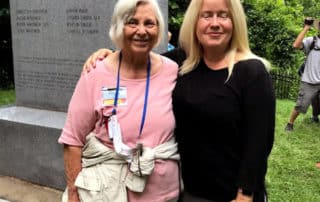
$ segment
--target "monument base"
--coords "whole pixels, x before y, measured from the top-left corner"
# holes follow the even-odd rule
[[[66,185],[64,172],[63,155],[63,146],[57,143],[66,118],[66,113],[15,106],[10,106],[8,107],[0,108],[0,175],[9,176],[14,177],[45,186],[63,190]]]

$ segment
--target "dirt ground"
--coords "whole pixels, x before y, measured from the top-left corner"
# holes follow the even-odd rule
[[[1,202],[1,199],[6,200],[12,202],[59,202],[61,201],[62,191],[50,188],[37,185],[14,178],[0,175],[0,202]]]

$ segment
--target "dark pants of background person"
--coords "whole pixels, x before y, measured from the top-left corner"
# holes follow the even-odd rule
[[[316,116],[320,115],[320,93],[318,93],[318,96],[314,97],[312,100],[312,113],[313,117],[318,117]]]

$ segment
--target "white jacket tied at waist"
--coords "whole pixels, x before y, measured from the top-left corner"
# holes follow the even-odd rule
[[[121,156],[116,153],[111,149],[102,144],[96,137],[94,133],[90,133],[86,139],[86,143],[82,150],[82,170],[78,175],[75,184],[77,186],[80,200],[86,202],[100,201],[107,202],[128,202],[127,198],[126,187],[135,192],[143,192],[146,182],[147,176],[152,173],[156,159],[162,159],[181,160],[177,150],[177,144],[173,138],[169,141],[154,148],[143,147],[142,156],[138,157],[137,155],[134,156],[130,165],[130,172],[128,172],[128,162]],[[67,189],[64,193],[62,201],[67,202]],[[140,171],[142,175],[140,178]]]

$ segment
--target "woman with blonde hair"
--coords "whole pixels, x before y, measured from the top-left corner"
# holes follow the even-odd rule
[[[232,201],[265,201],[266,196],[265,191],[264,179],[267,169],[267,160],[272,147],[274,138],[275,100],[271,78],[268,72],[270,65],[265,59],[259,57],[252,53],[249,47],[246,20],[243,8],[239,0],[192,0],[185,14],[184,20],[180,30],[179,40],[181,48],[185,51],[186,57],[180,69],[180,75],[173,93],[173,107],[176,120],[176,128],[175,132],[182,163],[182,176],[185,185],[186,201]]]
[[[230,202],[263,202],[267,200],[265,184],[265,176],[267,172],[267,161],[273,145],[275,120],[275,99],[271,76],[268,72],[270,65],[266,60],[252,53],[249,47],[246,19],[240,0],[191,0],[185,15],[180,31],[179,39],[180,47],[164,54],[174,60],[181,66],[178,79],[172,97],[173,109],[176,120],[175,134],[181,159],[182,171],[182,177],[185,187],[183,198],[183,202]],[[87,60],[85,67],[90,66],[98,55],[106,56],[107,50],[100,50]]]

